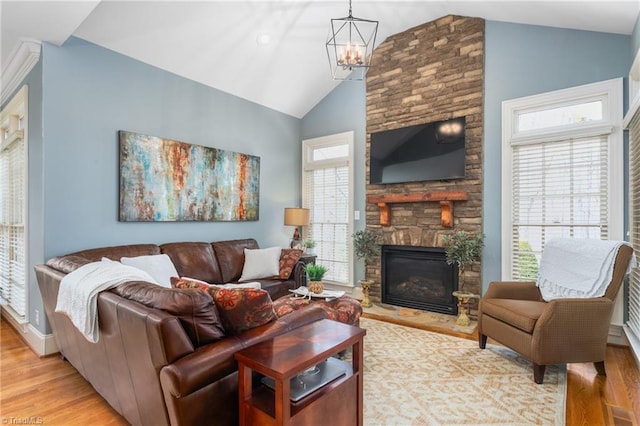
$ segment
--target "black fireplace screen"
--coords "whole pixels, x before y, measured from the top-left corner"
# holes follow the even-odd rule
[[[454,315],[458,314],[456,300],[452,293],[458,289],[458,266],[447,264],[444,249],[433,247],[394,246],[386,245],[382,247],[381,282],[382,303]]]

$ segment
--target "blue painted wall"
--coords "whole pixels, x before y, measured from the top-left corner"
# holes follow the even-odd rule
[[[79,39],[71,38],[61,48],[46,43],[43,47],[44,123],[44,157],[45,229],[44,258],[93,247],[134,243],[159,243],[177,241],[210,241],[250,237],[256,238],[261,246],[287,245],[291,229],[283,225],[283,208],[300,204],[300,120],[142,63]],[[125,130],[259,156],[261,160],[260,219],[254,222],[176,222],[146,223],[118,222],[119,187],[117,130]]]
[[[366,181],[365,170],[366,120],[366,85],[364,81],[344,81],[309,112],[302,120],[302,140],[350,131],[354,131],[354,210],[360,211],[360,220],[354,222],[354,232],[363,229],[365,225],[365,186]],[[364,279],[364,261],[358,259],[355,271],[355,280]]]
[[[484,177],[483,224],[486,237],[483,259],[483,288],[491,281],[501,279],[501,103],[506,100],[616,78],[627,76],[631,64],[628,53],[631,49],[629,36],[487,21],[486,26],[484,124]]]
[[[634,29],[631,36],[631,49],[630,54],[632,63],[637,53],[640,48],[640,14],[639,14],[635,24]]]

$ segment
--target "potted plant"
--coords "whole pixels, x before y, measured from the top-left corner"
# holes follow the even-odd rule
[[[381,238],[373,232],[365,229],[352,234],[354,251],[355,256],[359,259],[364,259],[365,263],[379,255],[381,243]],[[361,303],[362,307],[371,307],[372,304],[369,298],[369,290],[373,281],[364,279],[359,281],[363,291],[363,299]]]
[[[307,279],[308,279],[307,287],[310,292],[317,294],[323,293],[324,288],[322,280],[324,276],[328,270],[325,266],[317,264],[310,264],[306,266]]]
[[[457,264],[459,276],[459,290],[464,291],[464,274],[466,265],[479,260],[482,252],[484,235],[477,233],[468,233],[465,231],[458,231],[454,233],[443,237],[443,246],[445,250],[447,264]]]
[[[471,321],[468,315],[469,305],[472,300],[480,296],[464,291],[464,280],[465,266],[480,259],[483,245],[484,235],[477,233],[471,234],[464,231],[458,231],[453,234],[444,236],[443,241],[446,257],[446,262],[450,265],[454,263],[458,265],[459,286],[459,290],[452,293],[458,300],[458,317],[455,324],[462,326],[469,326]]]
[[[315,248],[316,244],[316,243],[313,239],[309,238],[304,241],[304,246],[306,253],[311,254],[313,254],[313,248]]]

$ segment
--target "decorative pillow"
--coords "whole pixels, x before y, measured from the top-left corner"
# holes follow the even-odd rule
[[[290,277],[292,272],[295,265],[299,260],[302,255],[303,251],[298,249],[282,249],[279,262],[279,277],[282,279],[286,279]]]
[[[261,283],[259,282],[238,283],[216,284],[210,284],[204,281],[186,277],[171,277],[171,283],[172,287],[177,288],[198,288],[205,291],[212,287],[222,288],[237,289],[261,289]]]
[[[259,282],[247,282],[245,283],[230,283],[219,285],[221,284],[212,284],[212,286],[221,288],[234,289],[255,289],[260,290],[261,288],[261,283]]]
[[[274,310],[272,301],[268,292],[264,290],[250,289],[232,289],[211,287],[208,291],[212,297],[220,314],[224,328],[230,334],[238,334],[245,330],[269,323],[277,318]]]
[[[195,288],[200,289],[206,292],[211,286],[210,284],[204,281],[199,280],[191,278],[183,277],[172,276],[170,279],[171,285],[174,288],[182,288],[180,289],[189,288]]]
[[[244,249],[245,259],[242,274],[239,281],[246,281],[263,278],[270,278],[279,275],[279,263],[281,248],[279,247],[270,247],[272,248],[260,249]]]
[[[132,266],[145,271],[155,279],[158,284],[164,287],[171,287],[170,277],[179,275],[169,256],[165,254],[161,254],[159,255],[149,255],[134,257],[122,257],[120,260],[122,264]]]

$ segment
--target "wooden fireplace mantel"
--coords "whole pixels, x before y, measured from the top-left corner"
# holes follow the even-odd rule
[[[374,195],[367,195],[367,202],[372,203],[376,203],[380,210],[380,225],[385,226],[390,226],[390,208],[389,204],[396,203],[433,202],[439,202],[441,207],[441,216],[442,226],[448,228],[453,227],[453,201],[463,201],[468,200],[468,193],[465,191],[442,191],[438,192],[426,192],[403,194],[405,193]]]

